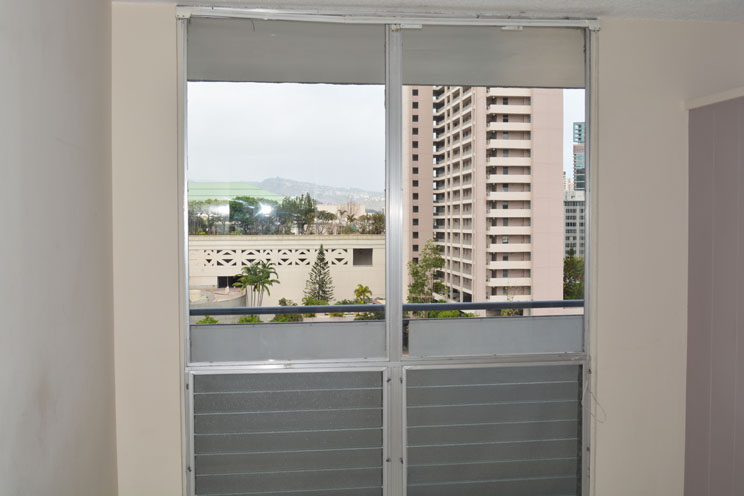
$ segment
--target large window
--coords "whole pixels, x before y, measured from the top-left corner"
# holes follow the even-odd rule
[[[384,20],[263,14],[236,19],[196,8],[185,22],[185,164],[188,320],[187,341],[189,468],[190,494],[377,495],[584,494],[586,468],[581,449],[587,442],[582,399],[585,389],[584,257],[586,253],[588,136],[584,107],[586,30],[581,22],[545,27],[515,26],[513,22],[453,26],[444,21],[392,24]]]

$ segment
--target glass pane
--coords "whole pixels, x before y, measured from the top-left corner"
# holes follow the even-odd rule
[[[240,75],[240,81],[188,81],[188,191],[189,291],[193,344],[208,347],[191,352],[218,361],[384,356],[385,246],[384,183],[385,173],[385,116],[384,85],[348,82],[345,74],[328,71],[322,81],[311,62],[344,64],[344,56],[366,55],[375,75],[371,83],[384,79],[384,28],[364,26],[350,53],[324,52],[321,47],[340,43],[349,35],[348,26],[257,21],[255,25],[263,51],[246,51],[243,61],[220,72],[199,59],[201,74]],[[380,325],[367,326],[375,339],[358,341],[362,349],[327,346],[309,342],[322,336],[332,342],[357,320],[378,320]],[[331,306],[340,304],[381,305],[373,311],[291,309],[295,306]],[[297,323],[316,324],[317,333],[297,334]],[[320,52],[307,52],[313,46]]]
[[[556,86],[562,80],[547,78],[542,88],[498,86],[499,80],[512,80],[476,66],[477,54],[466,57],[432,30],[426,36],[414,31],[404,32],[403,80],[418,82],[403,87],[404,261],[407,267],[403,290],[404,305],[446,303],[450,306],[407,307],[403,347],[407,353],[409,333],[424,341],[411,356],[582,351],[583,319],[570,317],[556,325],[553,318],[513,325],[493,317],[569,316],[583,313],[582,303],[566,303],[562,300],[583,300],[583,263],[585,239],[584,90]],[[452,341],[438,337],[436,324],[423,324],[421,319],[465,318],[449,331]],[[429,48],[426,56],[440,64],[437,69],[425,69],[414,55],[422,50],[422,40],[430,38],[440,57]],[[446,68],[460,54],[456,67],[472,66],[478,86],[461,85],[467,74]],[[483,65],[494,68],[502,59],[491,62],[490,54],[481,49]],[[471,346],[457,346],[459,333],[468,333]],[[537,66],[530,66],[531,75],[541,74]],[[492,77],[492,85],[481,85],[485,77]],[[513,333],[521,342],[503,339]],[[517,64],[511,58],[503,64]]]

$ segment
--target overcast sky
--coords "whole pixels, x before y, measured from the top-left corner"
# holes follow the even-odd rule
[[[188,83],[188,173],[190,181],[240,181],[257,182],[270,177],[280,177],[332,186],[351,187],[380,192],[384,190],[385,119],[383,86],[358,85],[234,83]],[[564,95],[564,169],[572,178],[572,123],[584,120],[584,90],[565,90]]]

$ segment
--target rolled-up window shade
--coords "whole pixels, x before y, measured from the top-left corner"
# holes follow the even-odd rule
[[[236,18],[204,18],[192,17],[188,26],[187,63],[187,76],[189,81],[326,83],[385,84],[385,28],[381,25],[353,25],[311,22],[271,21]]]
[[[421,29],[403,29],[403,83],[409,85],[445,85],[562,88],[583,88],[585,84],[584,70],[584,30],[579,28],[532,28],[526,27],[521,30],[506,30],[499,27],[425,26]]]

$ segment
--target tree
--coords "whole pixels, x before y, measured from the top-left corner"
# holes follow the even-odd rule
[[[234,286],[245,288],[249,296],[248,303],[248,307],[261,306],[264,292],[270,295],[270,287],[277,283],[278,285],[280,280],[273,278],[278,275],[273,262],[259,261],[242,268],[241,273],[236,275],[238,279]]]
[[[441,254],[433,239],[429,239],[425,244],[421,252],[417,263],[410,261],[408,264],[410,282],[408,286],[408,303],[431,303],[435,302],[435,294],[443,294],[446,290],[444,283],[437,278],[437,271],[444,267],[444,259]]]
[[[314,225],[315,230],[315,234],[333,234],[334,229],[334,225],[338,217],[334,213],[322,210],[316,212],[316,217]]]
[[[573,249],[570,249],[568,256],[564,258],[563,283],[563,300],[569,300],[584,299],[584,258],[575,257]]]
[[[329,264],[325,256],[325,252],[322,244],[321,244],[314,263],[312,267],[307,281],[306,281],[304,293],[305,298],[330,302],[333,297],[333,286]]]
[[[275,214],[278,204],[273,201],[244,196],[238,196],[229,202],[229,220],[245,234],[274,234],[279,230],[279,226]],[[266,207],[270,207],[271,213],[265,213]]]
[[[360,216],[358,220],[360,233],[363,234],[385,234],[385,217],[384,213],[372,213]]]
[[[369,287],[365,285],[358,284],[354,291],[355,297],[359,302],[368,303],[371,299],[372,293]]]

